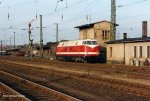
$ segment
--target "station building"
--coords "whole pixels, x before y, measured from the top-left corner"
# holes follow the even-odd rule
[[[150,37],[146,37],[148,38],[132,38],[120,40],[109,42],[107,44],[107,62],[110,63],[116,63],[128,65],[142,66],[147,64],[144,64],[145,62],[150,60]]]
[[[113,41],[107,42],[107,63],[116,63],[128,65],[141,66],[146,66],[150,65],[150,37],[147,37],[147,22],[145,21],[143,21],[143,25],[142,29],[143,29],[142,33],[142,37],[138,38],[127,38],[127,33],[124,33],[124,38],[120,40]]]

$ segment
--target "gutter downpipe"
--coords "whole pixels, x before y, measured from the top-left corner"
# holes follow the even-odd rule
[[[125,66],[125,42],[123,43],[124,47],[124,57],[123,62]]]

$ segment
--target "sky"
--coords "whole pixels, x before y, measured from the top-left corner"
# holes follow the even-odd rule
[[[24,29],[28,29],[28,24],[33,20],[35,20],[31,23],[32,27],[32,31],[31,35],[34,42],[35,43],[39,43],[40,37],[40,31],[38,27],[40,26],[40,22],[39,15],[43,16],[43,29],[43,38],[44,44],[47,42],[55,42],[56,40],[56,23],[58,23],[59,29],[59,40],[75,40],[79,39],[79,30],[74,28],[76,26],[82,25],[99,21],[106,20],[110,21],[111,0],[61,0],[63,1],[57,0],[0,0],[0,40],[4,40],[2,41],[7,45],[11,44],[10,43],[10,39],[13,40],[14,36],[13,35],[14,31],[16,35],[16,44],[20,45],[29,43],[28,38],[28,30],[21,30]],[[122,37],[122,33],[128,33],[128,37],[141,37],[142,21],[149,21],[150,19],[150,0],[116,0],[117,12],[117,16],[116,20],[119,25],[117,28],[117,39],[121,39]],[[36,17],[37,14],[37,19]],[[149,29],[148,32],[149,34]]]

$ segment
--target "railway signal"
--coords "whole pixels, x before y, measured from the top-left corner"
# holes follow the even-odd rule
[[[28,54],[30,54],[30,58],[32,61],[32,49],[33,39],[31,39],[31,21],[28,25],[29,29],[28,34],[29,32],[29,49],[30,53]]]

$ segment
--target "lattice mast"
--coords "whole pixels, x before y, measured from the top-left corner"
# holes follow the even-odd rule
[[[111,18],[110,31],[111,39],[109,40],[113,41],[116,40],[116,0],[111,0]]]

